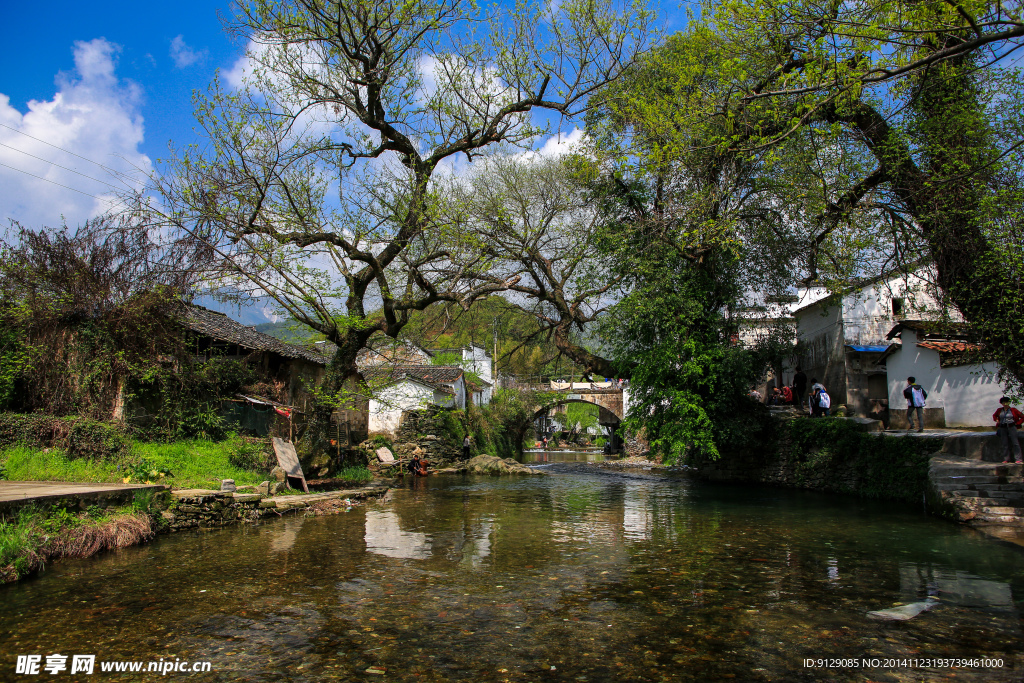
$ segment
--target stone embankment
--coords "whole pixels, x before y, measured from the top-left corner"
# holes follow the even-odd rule
[[[364,487],[321,493],[273,496],[256,493],[187,489],[171,491],[168,508],[160,513],[162,532],[214,528],[240,523],[256,521],[263,517],[299,512],[315,514],[325,503],[332,505],[385,495],[389,487],[379,483],[372,483]]]
[[[1024,542],[1024,465],[1002,463],[1002,451],[1000,441],[991,433],[967,433],[950,436],[944,440],[942,450],[931,458],[929,466],[929,496],[931,507],[943,514],[982,530],[991,535],[1020,543]]]

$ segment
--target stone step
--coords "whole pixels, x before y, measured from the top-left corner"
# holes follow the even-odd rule
[[[994,496],[984,496],[980,497],[953,497],[950,502],[962,508],[968,508],[975,509],[982,506],[1011,506],[1024,508],[1024,499],[1018,498],[1002,498]]]
[[[987,524],[1010,525],[1024,525],[1024,515],[1003,514],[980,514],[972,520],[972,524],[979,525]]]
[[[1024,515],[1024,508],[1013,506],[982,506],[978,508],[978,511],[986,516],[991,515],[1015,515],[1017,516]]]
[[[989,432],[974,432],[958,434],[946,437],[943,442],[942,452],[944,455],[979,461],[1001,461],[1003,454],[1002,445],[994,430]]]
[[[987,463],[983,465],[972,465],[965,462],[951,463],[947,461],[930,465],[929,474],[933,477],[970,476],[1007,476],[1006,466],[1000,464]]]
[[[952,502],[956,505],[962,508],[977,509],[984,506],[998,506],[1007,504],[1007,500],[1003,499],[986,497],[955,497]]]

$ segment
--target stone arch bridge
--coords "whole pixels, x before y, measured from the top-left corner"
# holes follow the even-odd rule
[[[594,404],[600,408],[598,422],[603,425],[618,425],[624,418],[624,408],[623,393],[621,389],[614,388],[606,389],[577,389],[558,390],[558,395],[546,404],[540,411],[553,409],[569,403],[577,402]],[[546,391],[551,392],[550,388]]]

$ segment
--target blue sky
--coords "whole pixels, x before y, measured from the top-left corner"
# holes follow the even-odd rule
[[[59,2],[42,5],[7,3],[4,9],[5,34],[0,53],[0,127],[0,180],[6,191],[0,201],[0,220],[17,219],[32,227],[59,224],[61,213],[71,225],[88,217],[105,204],[89,197],[101,195],[111,187],[93,180],[113,180],[101,164],[121,173],[135,173],[166,154],[168,140],[183,144],[193,140],[191,92],[207,88],[216,68],[230,68],[244,51],[244,45],[232,40],[224,31],[217,12],[228,13],[228,4],[212,2],[138,3],[119,0],[101,3]],[[24,171],[61,184],[36,179]]]
[[[48,4],[4,3],[5,36],[0,49],[0,230],[5,231],[11,218],[30,228],[59,227],[63,221],[72,227],[112,206],[114,189],[141,183],[145,175],[159,168],[158,159],[166,156],[169,140],[180,146],[196,141],[191,97],[194,90],[206,90],[217,69],[227,72],[240,67],[246,44],[226,34],[220,15],[230,15],[229,2],[187,0],[170,3],[141,3],[116,0],[99,3],[57,1]],[[683,15],[675,4],[666,4],[658,25],[668,28]],[[573,122],[562,122],[563,133],[572,132]]]

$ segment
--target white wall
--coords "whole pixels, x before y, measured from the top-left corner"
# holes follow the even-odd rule
[[[889,393],[889,406],[891,411],[905,410],[907,404],[902,392],[906,385],[906,378],[912,375],[928,394],[927,408],[943,408],[947,427],[962,427],[993,426],[991,415],[999,406],[999,399],[1003,394],[1003,387],[994,379],[998,368],[995,364],[975,364],[941,368],[939,352],[917,346],[918,337],[914,330],[904,329],[901,334],[902,348],[886,358]]]
[[[484,348],[476,346],[471,346],[463,349],[463,369],[473,372],[490,385],[494,385],[493,368],[493,361]],[[479,405],[485,405],[490,403],[493,397],[493,386],[484,385]]]
[[[404,380],[379,392],[369,403],[369,421],[368,428],[371,433],[386,433],[394,435],[399,425],[402,412],[406,410],[422,409],[434,402],[436,392],[430,388],[412,381]]]

